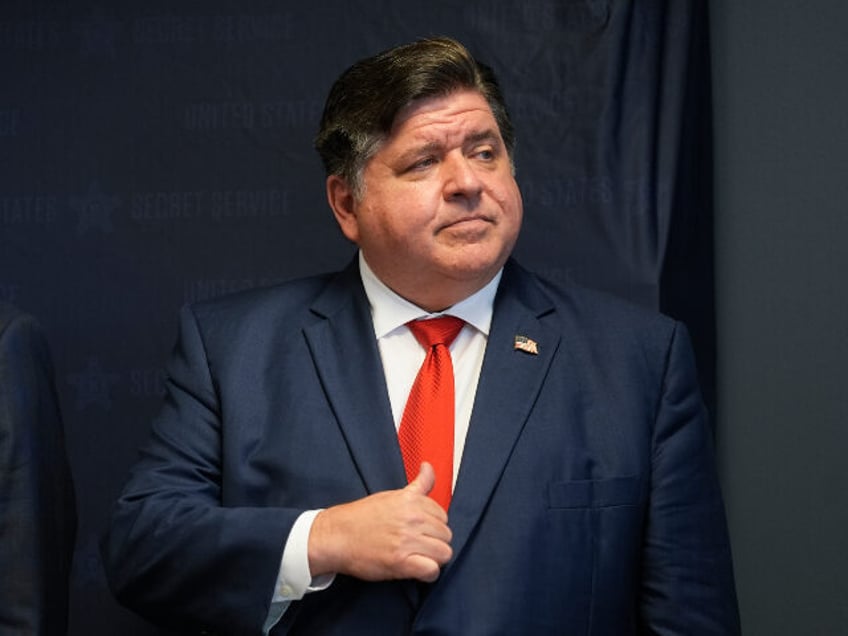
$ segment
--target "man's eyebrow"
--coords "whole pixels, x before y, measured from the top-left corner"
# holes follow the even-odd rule
[[[422,155],[426,155],[441,152],[444,147],[444,142],[437,140],[423,142],[419,145],[414,146],[403,152],[398,157],[401,162],[410,162]],[[464,138],[462,143],[463,147],[472,146],[481,142],[488,142],[500,145],[500,137],[496,129],[488,128],[483,130],[473,131]]]
[[[500,143],[500,137],[497,131],[494,129],[489,128],[484,130],[473,132],[464,140],[464,145],[475,144],[483,141]]]
[[[399,155],[399,160],[402,162],[412,161],[420,156],[440,152],[443,147],[443,143],[434,140],[434,141],[425,142],[419,145],[414,146],[403,152]]]

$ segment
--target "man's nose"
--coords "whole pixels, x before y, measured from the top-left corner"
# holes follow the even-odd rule
[[[483,186],[479,176],[473,166],[470,159],[462,154],[448,156],[444,161],[443,168],[445,176],[445,199],[465,198],[475,200],[480,196]]]

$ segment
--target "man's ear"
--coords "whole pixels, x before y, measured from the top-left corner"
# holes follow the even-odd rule
[[[352,189],[344,178],[338,175],[329,175],[326,181],[326,189],[328,201],[342,232],[351,242],[358,243],[359,236],[358,219],[356,212],[356,200]]]

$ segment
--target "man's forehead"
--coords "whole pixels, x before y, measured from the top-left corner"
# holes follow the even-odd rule
[[[393,123],[391,134],[407,129],[425,127],[429,125],[448,124],[456,122],[459,118],[474,119],[488,119],[491,123],[495,121],[490,105],[482,94],[477,91],[469,89],[465,89],[452,92],[445,95],[433,96],[419,99],[412,102],[399,111]]]

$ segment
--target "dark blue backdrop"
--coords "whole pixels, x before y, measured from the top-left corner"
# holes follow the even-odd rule
[[[516,254],[528,266],[556,279],[571,279],[608,290],[685,319],[693,333],[708,401],[713,401],[713,329],[710,107],[706,5],[696,0],[524,0],[433,1],[408,7],[393,0],[288,2],[255,0],[203,2],[6,2],[0,12],[0,297],[36,315],[46,328],[53,350],[81,516],[72,584],[71,634],[156,634],[110,599],[96,547],[110,509],[162,395],[162,366],[173,341],[178,307],[185,302],[341,266],[353,252],[336,229],[324,198],[323,175],[311,143],[328,85],[351,61],[415,37],[444,34],[457,37],[499,73],[516,126],[518,178],[525,198],[525,225]]]

